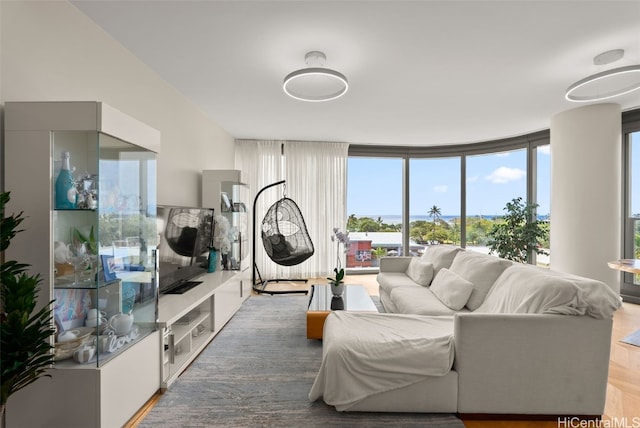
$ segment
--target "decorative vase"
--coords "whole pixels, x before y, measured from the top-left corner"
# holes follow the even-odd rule
[[[223,270],[228,270],[228,255],[226,254],[222,254],[221,261],[221,265]]]
[[[332,310],[344,310],[344,299],[340,296],[333,296],[331,301],[330,308]]]
[[[332,294],[335,296],[341,296],[343,295],[345,284],[341,281],[337,283],[336,282],[332,282],[330,283]]]
[[[206,270],[210,273],[215,272],[217,267],[217,263],[218,255],[217,251],[213,249],[210,249],[209,252],[208,269]]]
[[[77,191],[75,187],[73,177],[70,168],[70,152],[63,152],[61,156],[62,160],[62,163],[60,171],[55,183],[55,209],[72,209],[76,208]]]

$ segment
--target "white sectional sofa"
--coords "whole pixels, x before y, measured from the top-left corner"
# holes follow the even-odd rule
[[[468,414],[526,415],[602,415],[607,383],[613,312],[622,305],[619,297],[603,282],[516,263],[451,246],[431,246],[421,258],[393,257],[381,259],[378,281],[381,300],[387,313],[379,314],[361,314],[335,311],[325,321],[322,364],[309,396],[311,400],[322,399],[340,411],[437,412]]]

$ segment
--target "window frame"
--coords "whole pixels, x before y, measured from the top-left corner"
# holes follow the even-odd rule
[[[622,193],[622,246],[621,253],[624,258],[635,258],[634,250],[635,232],[635,222],[640,221],[640,217],[633,217],[631,210],[631,133],[640,132],[640,109],[634,110],[622,113],[622,157]],[[634,284],[634,274],[628,273],[621,273],[620,292],[623,301],[638,304],[640,304],[640,285]]]
[[[460,185],[461,247],[466,248],[466,157],[474,155],[483,155],[508,151],[526,149],[527,166],[526,177],[526,201],[534,203],[537,199],[537,147],[550,144],[550,130],[544,130],[513,137],[466,144],[459,144],[436,146],[403,146],[365,145],[353,144],[349,146],[348,157],[393,158],[402,158],[403,167],[402,171],[403,175],[402,222],[402,240],[403,254],[409,246],[409,231],[410,159],[460,157]],[[535,255],[530,262],[536,264]]]

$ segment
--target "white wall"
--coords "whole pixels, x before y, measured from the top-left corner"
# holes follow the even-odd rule
[[[0,1],[1,45],[0,74],[0,106],[7,101],[101,101],[159,130],[162,137],[162,150],[158,158],[158,200],[159,204],[199,205],[201,196],[201,171],[205,169],[233,169],[234,156],[233,137],[208,118],[195,106],[67,1]]]
[[[552,180],[551,205],[551,266],[556,270],[568,272],[603,281],[619,293],[620,285],[620,273],[608,267],[607,262],[620,258],[621,240],[621,112],[619,104],[596,104],[565,111],[553,117],[551,122]]]

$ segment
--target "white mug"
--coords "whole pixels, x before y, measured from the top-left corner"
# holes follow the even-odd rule
[[[138,326],[134,324],[129,333],[129,336],[130,340],[134,340],[138,338],[139,334],[139,330]]]
[[[109,327],[119,336],[128,334],[133,324],[134,318],[133,314],[127,314],[119,313],[112,316],[109,320]]]
[[[73,356],[74,360],[79,363],[85,363],[89,361],[94,356],[96,351],[96,347],[92,345],[83,345],[74,351]]]
[[[118,349],[125,345],[127,342],[127,341],[125,336],[121,336],[117,338],[117,347]]]
[[[95,308],[93,308],[87,310],[86,319],[89,320],[94,320],[94,322],[96,318],[106,318],[106,313],[105,311],[101,311]]]
[[[117,338],[112,331],[108,333],[98,336],[98,349],[100,353],[109,353],[114,352],[117,348]]]

